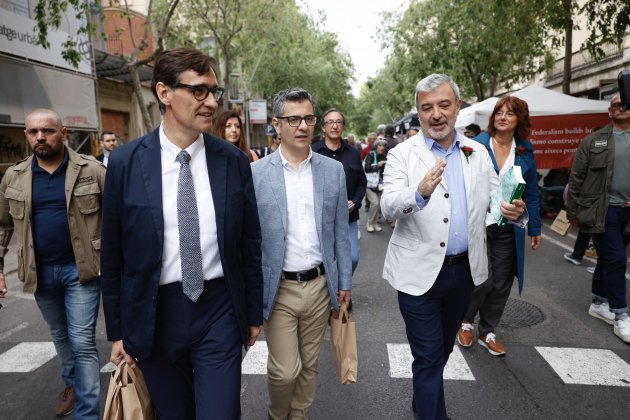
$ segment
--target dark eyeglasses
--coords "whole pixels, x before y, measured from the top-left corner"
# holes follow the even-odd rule
[[[317,118],[315,115],[307,115],[303,117],[297,116],[275,117],[278,119],[286,119],[290,127],[298,127],[301,123],[303,119],[307,126],[313,126],[316,124]]]
[[[615,103],[610,105],[610,109],[615,110],[621,110],[619,109],[625,110],[625,106],[624,108],[621,103]]]
[[[212,93],[216,101],[219,101],[223,95],[224,91],[224,88],[217,86],[210,88],[205,85],[192,85],[180,83],[177,83],[171,87],[175,89],[181,87],[191,90],[195,99],[199,101],[203,101]]]

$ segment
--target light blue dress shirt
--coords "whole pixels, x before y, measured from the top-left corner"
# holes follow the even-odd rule
[[[450,146],[448,150],[444,150],[439,144],[432,139],[425,137],[425,142],[428,148],[436,158],[441,158],[445,160],[446,164],[443,176],[444,181],[447,185],[451,207],[450,221],[448,239],[446,250],[446,255],[456,255],[468,251],[467,214],[467,206],[466,193],[462,163],[460,152],[460,143],[457,134],[455,140]],[[416,202],[419,208],[423,208],[428,202],[430,198],[425,200],[416,190]]]

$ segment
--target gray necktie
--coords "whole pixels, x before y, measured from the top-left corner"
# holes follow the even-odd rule
[[[188,297],[195,303],[203,291],[203,278],[202,259],[200,243],[199,224],[197,205],[191,170],[189,164],[191,157],[186,151],[182,150],[175,159],[181,164],[179,175],[177,199],[177,208],[180,244],[180,257],[182,274],[183,292]]]

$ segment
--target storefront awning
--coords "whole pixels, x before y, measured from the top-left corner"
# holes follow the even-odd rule
[[[94,50],[95,56],[95,61],[96,73],[99,78],[106,78],[118,80],[124,82],[131,83],[132,80],[127,67],[127,61],[122,57],[98,50]],[[149,65],[144,65],[139,68],[139,73],[140,81],[151,81],[153,69]]]

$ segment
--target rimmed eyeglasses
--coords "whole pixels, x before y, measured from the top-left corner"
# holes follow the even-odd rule
[[[199,85],[192,85],[180,83],[176,83],[171,87],[175,89],[180,87],[185,88],[191,90],[195,99],[199,101],[203,101],[212,93],[216,101],[219,101],[223,95],[224,91],[224,88],[217,86],[211,88],[203,84]]]

